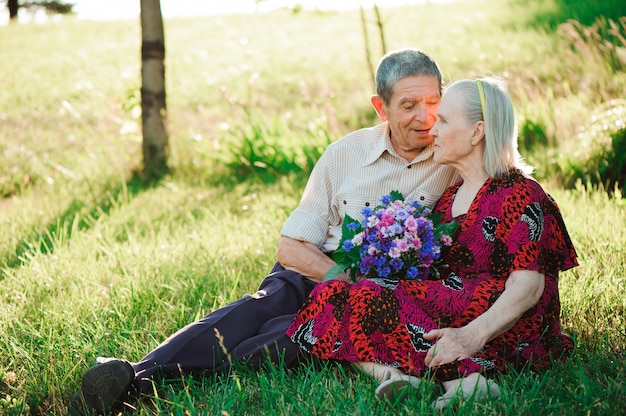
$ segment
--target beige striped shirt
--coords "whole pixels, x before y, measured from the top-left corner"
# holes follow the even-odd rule
[[[388,194],[395,189],[400,192],[408,199],[416,199],[428,206],[433,206],[447,187],[458,181],[460,177],[454,168],[434,163],[432,145],[426,148],[410,163],[399,156],[392,147],[388,132],[388,124],[384,122],[374,127],[358,130],[329,145],[313,169],[298,207],[290,214],[281,231],[281,235],[315,244],[324,252],[332,252],[337,248],[341,235],[341,223],[346,213],[356,220],[363,220],[361,210],[366,206],[373,208],[379,204],[381,196]]]

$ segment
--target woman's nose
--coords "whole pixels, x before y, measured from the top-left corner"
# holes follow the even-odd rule
[[[432,127],[429,132],[429,135],[434,137],[437,136],[437,122],[435,122],[435,123]]]

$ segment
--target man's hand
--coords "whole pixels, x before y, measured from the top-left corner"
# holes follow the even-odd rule
[[[304,276],[319,283],[322,281],[328,270],[336,264],[332,259],[312,243],[296,240],[283,236],[279,242],[278,251],[278,260],[282,266],[289,270],[295,271]]]

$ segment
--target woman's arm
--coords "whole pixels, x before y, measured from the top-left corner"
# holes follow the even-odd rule
[[[433,330],[425,334],[424,338],[431,341],[436,340],[436,344],[428,352],[425,361],[428,366],[432,367],[453,362],[459,359],[471,357],[483,347],[489,341],[513,327],[525,312],[537,304],[543,292],[545,284],[545,276],[537,271],[522,270],[511,273],[505,284],[505,289],[501,295],[491,307],[473,321],[461,328],[446,328]]]

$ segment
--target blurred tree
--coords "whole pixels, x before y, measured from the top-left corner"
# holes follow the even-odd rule
[[[65,14],[74,12],[73,11],[74,4],[67,3],[62,1],[50,0],[36,0],[28,1],[10,0],[6,0],[7,6],[9,11],[10,19],[13,20],[17,18],[19,9],[21,7],[27,7],[38,6],[43,7],[52,12],[57,13]]]
[[[365,56],[372,82],[375,84],[375,67],[372,62],[370,50],[369,36],[367,27],[368,23],[365,13],[364,7],[360,5],[360,18],[364,40]],[[376,17],[376,21],[375,23],[378,29],[382,51],[381,51],[384,56],[387,52],[387,48],[384,30],[384,24],[377,4],[374,1],[373,8]]]
[[[167,160],[169,150],[166,123],[165,62],[164,34],[160,0],[140,0],[141,7],[140,15],[142,34],[142,67],[141,71],[142,79],[141,95],[143,144],[143,168],[144,178],[148,180],[160,179],[168,171]]]

